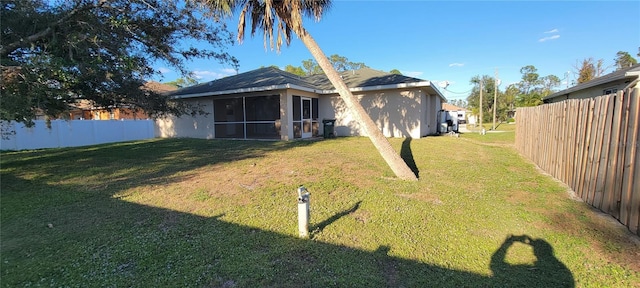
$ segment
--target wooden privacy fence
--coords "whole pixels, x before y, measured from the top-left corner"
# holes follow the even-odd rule
[[[635,88],[608,95],[590,99],[570,100],[535,107],[517,108],[516,147],[519,152],[533,161],[543,170],[570,186],[576,194],[589,204],[616,218],[634,233],[640,235],[640,165],[638,161],[639,146],[640,110],[639,89]]]

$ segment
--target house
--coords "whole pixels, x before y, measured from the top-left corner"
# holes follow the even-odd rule
[[[69,120],[110,120],[133,119],[145,119],[149,118],[147,114],[142,111],[139,111],[125,107],[111,108],[96,107],[90,100],[81,100],[70,105],[73,107],[69,112]]]
[[[439,118],[440,126],[440,133],[445,133],[451,131],[459,132],[461,130],[465,130],[467,121],[466,122],[467,113],[468,113],[467,109],[463,108],[447,103],[443,103]]]
[[[570,99],[582,99],[595,97],[615,93],[622,90],[632,82],[640,77],[640,63],[627,68],[622,69],[577,85],[567,89],[554,93],[543,98],[544,103],[552,103]],[[636,82],[633,87],[640,87]]]
[[[55,118],[59,119],[80,120],[120,120],[129,119],[133,120],[138,119],[149,119],[150,117],[143,111],[126,106],[114,107],[100,107],[95,105],[93,101],[82,99],[70,104],[69,105],[69,111]],[[153,81],[149,81],[144,84],[143,89],[160,93],[168,93],[177,89],[176,87],[169,85]],[[36,115],[36,120],[46,120],[48,117],[40,110]]]
[[[278,139],[285,140],[314,137],[323,135],[323,120],[335,120],[333,129],[337,136],[366,136],[363,130],[355,120],[333,86],[325,75],[298,76],[272,67],[266,67],[171,92],[169,95],[183,100],[200,111],[207,112],[203,115],[164,118],[157,121],[156,134],[162,137],[223,138],[244,139]],[[437,114],[445,100],[444,96],[430,81],[365,68],[357,70],[342,72],[341,76],[351,91],[359,100],[372,119],[387,137],[408,137],[417,138],[437,133]]]
[[[74,120],[102,120],[147,119],[150,117],[143,111],[126,106],[116,107],[98,107],[94,105],[92,101],[86,100],[81,100],[70,105],[74,107],[69,112],[69,119]],[[150,81],[145,83],[142,88],[149,91],[153,91],[157,93],[168,93],[177,90],[177,88],[173,86],[153,81]]]
[[[465,108],[460,107],[447,103],[443,103],[442,106],[442,110],[447,111],[448,111],[451,116],[451,117],[455,117],[458,119],[458,123],[461,124],[466,124],[467,122],[467,115],[471,113],[470,111]]]

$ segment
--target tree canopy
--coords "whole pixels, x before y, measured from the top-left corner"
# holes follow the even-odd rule
[[[628,52],[623,51],[619,51],[616,55],[615,61],[616,69],[618,70],[630,67],[638,63],[636,59],[631,56]],[[639,54],[640,56],[640,51]]]
[[[143,111],[152,116],[159,116],[170,113],[179,115],[186,111],[184,105],[169,101],[168,97],[142,88],[144,83],[159,72],[151,67],[158,61],[187,74],[184,62],[194,58],[205,58],[214,59],[237,68],[238,61],[226,52],[225,48],[233,43],[232,33],[228,32],[223,24],[210,20],[217,19],[215,10],[204,11],[190,1],[170,0],[80,0],[57,1],[35,0],[8,0],[1,3],[1,31],[0,61],[2,72],[0,119],[13,120],[30,124],[37,114],[42,114],[55,118],[80,99],[88,100],[96,106],[106,108],[125,106]],[[206,46],[183,44],[190,39],[196,44],[206,43]]]
[[[480,92],[481,90],[483,95],[482,100],[482,110],[485,116],[483,120],[490,119],[489,115],[491,115],[493,107],[494,89],[496,89],[495,82],[495,78],[487,75],[483,75],[481,76],[477,75],[470,80],[470,84],[474,85],[470,94],[467,98],[467,104],[474,114],[479,114],[480,104]]]
[[[602,59],[597,60],[597,61],[592,58],[585,58],[584,60],[578,61],[574,67],[578,76],[577,82],[582,83],[587,82],[595,78],[599,77],[603,75],[607,69],[604,65],[604,60]]]
[[[560,78],[554,75],[549,75],[541,77],[537,72],[537,68],[531,64],[520,69],[522,75],[521,80],[514,87],[518,89],[516,98],[515,96],[516,106],[520,107],[525,106],[536,106],[543,103],[543,98],[553,93],[558,86],[560,86],[561,82]]]
[[[465,100],[461,99],[454,99],[449,101],[450,104],[456,106],[456,107],[465,108],[469,108],[467,107],[468,103]]]
[[[297,66],[297,67],[290,64],[285,67],[285,71],[299,76],[305,76],[307,75],[305,71],[302,67]]]
[[[175,80],[163,83],[177,88],[182,88],[191,86],[195,85],[199,83],[198,80],[192,77],[188,76],[180,78],[179,78]]]
[[[313,59],[302,60],[302,66],[294,66],[290,64],[285,67],[285,71],[298,75],[302,76],[318,74],[324,73],[318,63]],[[352,70],[355,70],[368,67],[367,65],[361,62],[354,62],[350,61],[347,57],[341,56],[337,54],[334,54],[328,57],[328,59],[331,64],[336,71],[341,72]]]
[[[483,114],[488,116],[482,120],[488,120],[492,114],[493,106],[494,92],[497,96],[496,107],[496,116],[499,121],[507,120],[508,112],[513,110],[516,107],[535,106],[543,104],[543,98],[553,93],[557,87],[561,84],[560,78],[554,75],[549,75],[541,77],[536,67],[532,65],[528,65],[520,68],[521,78],[519,82],[506,86],[503,92],[496,85],[495,78],[487,75],[479,76],[474,76],[470,81],[474,86],[470,94],[467,98],[467,108],[469,108],[475,113],[479,113],[480,103],[480,83],[482,82],[482,89],[483,97],[482,106]],[[495,90],[498,89],[496,94]]]

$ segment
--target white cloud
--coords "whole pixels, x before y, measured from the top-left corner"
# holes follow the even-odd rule
[[[546,34],[557,33],[559,33],[559,29],[556,28],[548,31],[543,32]]]
[[[237,74],[237,71],[235,69],[231,68],[223,68],[225,69],[221,69],[220,71],[225,74],[229,74],[226,76],[233,75]]]
[[[222,69],[218,71],[202,70],[196,70],[192,71],[193,77],[198,80],[202,82],[203,81],[208,81],[217,79],[225,77],[236,74],[236,71],[233,69]]]
[[[417,78],[418,77],[424,73],[425,72],[415,71],[401,71],[402,74],[406,76],[413,77]]]
[[[554,40],[560,38],[560,35],[553,35],[551,36],[542,38],[537,41],[542,42],[543,42],[551,40]]]
[[[453,63],[449,64],[449,67],[460,67],[464,66],[464,63]]]
[[[161,67],[157,69],[159,70],[158,71],[163,74],[167,74],[167,73],[171,72],[171,70],[165,67]]]

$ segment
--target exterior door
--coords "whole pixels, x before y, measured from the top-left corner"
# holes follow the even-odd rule
[[[302,111],[301,110],[302,120],[302,138],[307,138],[312,137],[312,100],[309,98],[301,98],[302,103],[301,107]]]

